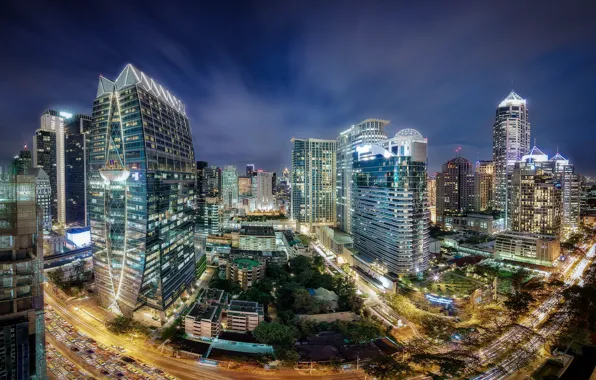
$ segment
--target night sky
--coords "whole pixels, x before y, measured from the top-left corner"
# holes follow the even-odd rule
[[[277,170],[290,165],[291,137],[336,138],[340,131],[370,116],[392,120],[386,131],[392,136],[401,128],[414,127],[429,139],[429,172],[438,171],[442,163],[456,155],[454,150],[461,145],[463,155],[471,160],[492,158],[492,126],[496,106],[513,89],[527,100],[533,138],[548,155],[558,150],[573,161],[581,174],[596,174],[596,1],[504,1],[436,2],[314,1],[274,1],[143,2],[108,1],[94,2],[45,2],[4,0],[0,14],[0,34],[2,41],[0,92],[0,159],[5,161],[16,154],[39,126],[40,113],[49,108],[90,114],[100,73],[113,80],[129,61],[185,102],[192,128],[196,158],[217,165],[235,164],[243,172],[245,163],[255,163],[258,168]]]

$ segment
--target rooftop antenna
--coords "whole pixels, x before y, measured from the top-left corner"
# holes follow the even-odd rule
[[[534,138],[534,146],[536,146],[536,138]]]

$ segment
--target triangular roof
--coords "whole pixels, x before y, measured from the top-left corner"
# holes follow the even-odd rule
[[[535,155],[546,155],[545,153],[540,150],[537,146],[533,146],[531,150],[529,151],[528,155],[534,156]]]
[[[559,153],[558,152],[552,157],[551,157],[550,161],[569,161]]]
[[[98,97],[106,93],[111,93],[114,91],[115,87],[115,83],[106,78],[100,75],[97,93],[96,97]]]
[[[548,155],[547,155],[543,152],[536,146],[534,146],[528,153],[522,157],[522,161],[542,162],[547,161],[548,161]]]
[[[522,104],[524,105],[526,104],[526,100],[524,99],[512,90],[509,94],[499,105],[499,107],[501,107],[509,105],[518,105]]]

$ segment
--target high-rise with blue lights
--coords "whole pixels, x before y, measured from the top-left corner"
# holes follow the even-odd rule
[[[195,276],[193,234],[194,226],[193,214],[194,210],[195,160],[190,126],[183,103],[151,78],[129,64],[114,81],[100,77],[97,95],[94,102],[90,138],[88,205],[94,250],[94,266],[100,302],[104,306],[128,316],[134,315],[148,323],[161,324],[172,314],[174,304],[191,284]]]
[[[403,129],[392,138],[378,143],[358,146],[354,155],[352,190],[352,234],[356,251],[355,260],[365,264],[371,276],[388,278],[394,282],[398,275],[412,275],[421,273],[428,268],[429,244],[429,228],[430,218],[426,187],[427,183],[427,140],[418,131],[411,129]],[[356,263],[359,268],[364,267]]]

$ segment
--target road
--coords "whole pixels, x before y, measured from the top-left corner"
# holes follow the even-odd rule
[[[521,322],[521,326],[515,326],[485,349],[481,350],[480,355],[482,362],[488,362],[503,354],[510,346],[511,342],[521,342],[527,340],[522,346],[511,353],[497,366],[490,369],[482,375],[474,379],[479,380],[492,380],[501,379],[517,371],[523,363],[532,358],[543,346],[546,339],[553,335],[560,327],[559,320],[537,329],[533,327],[540,325],[557,307],[563,300],[562,292],[557,292],[546,300]],[[567,287],[582,282],[582,275],[596,256],[596,245],[595,243],[565,281]]]

